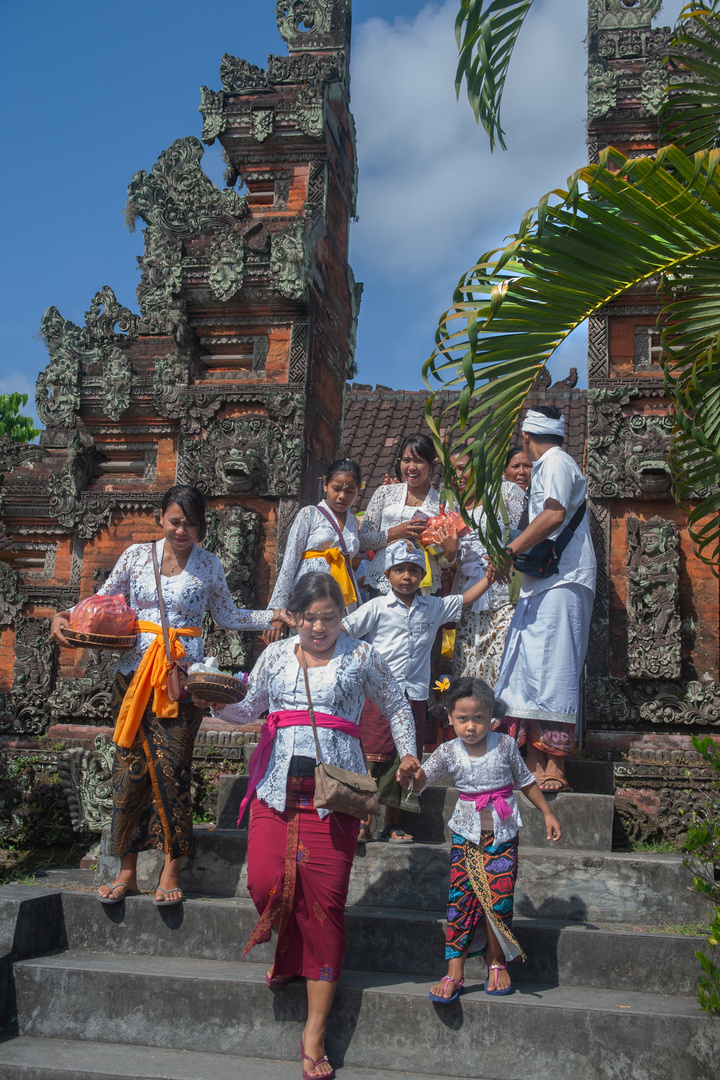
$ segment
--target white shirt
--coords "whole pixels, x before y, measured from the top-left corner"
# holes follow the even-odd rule
[[[291,592],[301,576],[312,571],[330,573],[330,566],[325,558],[302,559],[305,551],[327,550],[336,547],[342,551],[338,533],[316,506],[306,506],[299,511],[289,533],[282,565],[278,575],[269,605],[271,609],[285,609]],[[358,519],[348,509],[342,534],[349,556],[355,556],[359,550]],[[336,520],[326,501],[322,500],[319,505]]]
[[[544,510],[546,499],[554,499],[566,510],[566,516],[562,524],[550,535],[549,539],[557,539],[586,497],[587,484],[575,460],[557,446],[552,446],[532,466],[529,511],[530,523]],[[540,593],[556,586],[572,583],[580,584],[594,593],[596,578],[596,559],[590,531],[589,509],[560,557],[558,574],[548,578],[538,578],[523,574],[521,596],[526,597]]]
[[[390,528],[412,519],[418,510],[430,518],[440,514],[440,501],[438,492],[431,486],[421,506],[407,506],[407,483],[384,485],[377,489],[371,498],[360,527],[360,547],[362,551],[375,550],[375,555],[366,574],[366,585],[385,594],[390,593],[391,587],[385,575],[385,555],[388,542],[387,534]],[[437,592],[440,585],[440,574],[436,558],[430,554],[429,558],[433,584],[422,591],[429,593]]]
[[[510,786],[521,789],[536,781],[525,765],[514,739],[507,735],[489,731],[486,736],[486,752],[482,757],[474,758],[469,755],[463,742],[458,738],[442,744],[428,758],[423,767],[429,784],[448,772],[452,776],[457,791],[469,794],[480,794]],[[459,800],[448,824],[453,831],[475,844],[479,844],[482,829],[488,827],[482,820],[491,811],[495,844],[504,843],[513,838],[523,824],[515,796],[511,795],[506,799],[512,811],[511,816],[503,820],[499,816],[493,802],[480,813],[473,802]]]
[[[416,754],[415,725],[411,709],[382,656],[370,645],[339,634],[333,656],[327,665],[307,669],[313,708],[358,724],[366,698],[374,702],[387,718],[400,756]],[[298,639],[294,637],[268,646],[250,674],[246,698],[240,703],[216,711],[226,721],[242,724],[252,722],[267,711],[308,710],[308,701],[304,676],[295,652]],[[287,777],[291,756],[296,755],[317,758],[311,726],[297,726],[277,729],[267,770],[257,789],[257,796],[280,812],[285,809]],[[318,738],[324,762],[362,773],[366,772],[360,740],[337,730],[318,727]],[[321,818],[329,811],[319,810]]]
[[[452,593],[462,593],[486,576],[486,563],[487,551],[476,529],[459,538],[457,558],[457,570],[452,588]],[[517,529],[527,500],[524,490],[515,482],[504,480],[502,484],[502,498],[506,508],[510,529]],[[485,594],[473,603],[469,610],[475,613],[486,611],[494,611],[510,603],[508,584],[498,581],[488,588]],[[486,516],[482,511],[478,524],[479,528],[486,529]],[[505,528],[504,523],[500,517],[501,528]]]
[[[444,598],[415,594],[410,608],[391,591],[363,605],[343,620],[347,632],[353,637],[367,639],[386,660],[395,678],[411,700],[425,701],[429,692],[431,650],[438,630],[445,622],[457,622],[462,615],[463,605],[462,596],[458,595]]]
[[[220,560],[216,555],[195,544],[182,573],[172,577],[161,575],[161,584],[168,628],[201,627],[205,610],[209,610],[215,622],[222,627],[244,631],[265,629],[271,626],[272,610],[252,611],[235,607]],[[156,581],[152,558],[152,543],[134,544],[124,551],[103,586],[97,591],[97,595],[111,596],[125,594],[129,596],[129,605],[135,612],[138,619],[161,624]],[[135,647],[121,654],[116,671],[129,675],[138,667],[145,652],[155,639],[154,633],[137,634]],[[204,657],[203,638],[181,637],[180,641],[184,648],[188,663],[200,662]],[[158,564],[162,566],[165,539],[157,542]]]

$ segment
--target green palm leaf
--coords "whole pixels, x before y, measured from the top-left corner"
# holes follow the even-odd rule
[[[720,14],[717,0],[708,4],[700,2],[690,3],[682,10],[670,48],[670,60],[676,75],[670,82],[668,99],[660,110],[661,135],[664,140],[675,142],[688,153],[714,148],[720,144]]]
[[[500,107],[504,85],[514,45],[533,0],[461,0],[460,7],[455,26],[459,55],[455,84],[458,97],[464,77],[466,81],[468,99],[475,115],[489,136],[492,150],[497,140],[505,150],[504,134],[500,122]]]
[[[555,191],[525,217],[518,233],[503,251],[489,252],[460,280],[451,309],[440,319],[434,352],[422,369],[427,386],[461,391],[459,411],[431,393],[425,415],[444,466],[446,495],[464,504],[482,504],[488,523],[484,538],[490,551],[499,552],[501,532],[498,515],[504,457],[530,386],[546,361],[568,334],[608,301],[655,275],[673,275],[668,317],[673,320],[672,303],[690,303],[680,291],[691,277],[695,316],[689,323],[677,317],[677,347],[685,349],[685,334],[693,340],[698,358],[686,380],[700,395],[706,391],[705,370],[717,371],[716,359],[703,359],[720,331],[720,276],[716,262],[720,262],[720,151],[710,151],[690,158],[673,146],[663,148],[654,159],[629,159],[609,148],[598,165],[581,169],[569,179],[567,189]],[[677,417],[677,452],[688,465],[683,439],[702,435],[702,462],[704,484],[688,483],[707,488],[720,456],[720,423],[715,413],[690,395]],[[462,446],[471,460],[460,479],[455,476],[449,447]],[[713,542],[698,524],[696,535],[705,552]],[[587,195],[579,193],[582,182],[588,185]],[[668,368],[668,381],[679,376]]]

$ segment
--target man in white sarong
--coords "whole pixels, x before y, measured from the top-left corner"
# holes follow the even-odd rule
[[[580,677],[586,653],[595,588],[596,564],[587,509],[560,557],[558,573],[545,579],[523,574],[521,595],[508,632],[495,694],[506,702],[508,715],[497,725],[527,746],[527,764],[543,791],[560,791],[568,788],[563,759],[576,748]],[[546,538],[557,539],[586,499],[586,481],[574,460],[561,449],[566,425],[560,411],[548,405],[529,410],[522,427],[525,451],[533,462],[527,528],[505,548],[511,557],[527,551]]]

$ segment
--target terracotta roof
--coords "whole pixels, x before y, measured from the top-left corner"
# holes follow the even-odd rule
[[[382,385],[372,386],[354,383],[347,387],[345,408],[344,453],[361,464],[366,486],[361,508],[365,508],[370,497],[383,481],[384,474],[394,469],[400,444],[406,436],[416,432],[428,432],[424,416],[427,395],[425,391],[394,390]],[[549,386],[550,376],[540,377],[531,391],[527,403],[528,408],[540,404],[553,405],[561,409],[566,419],[566,441],[564,447],[583,469],[587,428],[586,390],[572,386],[575,377],[572,372],[568,379]],[[521,443],[520,428],[525,409],[517,424],[515,441]],[[458,399],[459,393],[443,395],[444,401]],[[439,469],[435,481],[440,479]]]

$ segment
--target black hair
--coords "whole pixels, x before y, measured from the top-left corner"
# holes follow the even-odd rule
[[[198,539],[202,540],[207,532],[206,511],[206,501],[202,492],[196,487],[189,485],[175,485],[166,491],[163,497],[161,505],[161,515],[164,515],[172,504],[179,505],[185,517],[190,524],[198,527]]]
[[[355,461],[351,459],[339,459],[331,463],[328,468],[324,480],[327,485],[336,474],[348,473],[352,475],[359,489],[361,488],[362,482],[362,477],[360,465]]]
[[[396,476],[399,481],[401,479],[400,466],[400,462],[406,450],[410,449],[414,452],[416,456],[424,460],[432,467],[435,463],[437,459],[437,455],[433,441],[429,436],[423,433],[415,433],[407,436],[401,444],[396,465]]]
[[[535,433],[529,433],[534,441],[540,444],[548,444],[562,446],[564,440],[563,436],[546,433],[541,434]],[[562,413],[557,407],[545,405],[532,405],[532,410],[541,414],[549,419],[558,420],[562,418]]]
[[[509,465],[514,457],[515,456],[520,453],[525,454],[523,447],[515,445],[510,447],[506,455],[504,469],[506,470]]]
[[[500,699],[495,698],[494,692],[488,684],[480,679],[469,677],[454,678],[444,696],[444,702],[449,716],[460,699],[470,698],[489,708],[492,717],[500,717],[506,714],[507,708],[504,702]]]
[[[340,613],[344,613],[345,604],[340,586],[330,574],[319,572],[310,572],[301,576],[301,577],[292,590],[286,606],[288,611],[296,617],[302,616],[307,608],[316,601],[327,599],[334,603]]]

